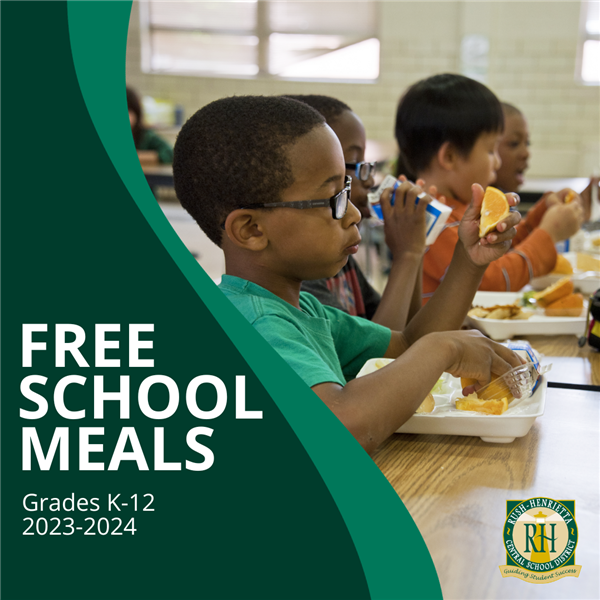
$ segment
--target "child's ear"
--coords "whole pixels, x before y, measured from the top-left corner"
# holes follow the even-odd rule
[[[238,209],[231,212],[227,217],[225,223],[225,232],[232,243],[241,248],[253,251],[262,251],[267,245],[268,241],[263,228],[256,211],[243,209]]]
[[[439,165],[443,170],[449,171],[453,169],[456,163],[457,153],[455,146],[451,142],[447,141],[442,144],[438,150],[436,157]]]

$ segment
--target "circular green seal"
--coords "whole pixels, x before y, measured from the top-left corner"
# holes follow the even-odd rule
[[[504,544],[508,555],[513,563],[526,570],[534,572],[545,572],[552,571],[568,564],[569,559],[573,558],[578,538],[578,531],[574,515],[574,501],[558,501],[541,497],[536,497],[518,503],[508,510],[504,530]]]

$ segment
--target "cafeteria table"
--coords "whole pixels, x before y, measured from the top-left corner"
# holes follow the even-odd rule
[[[507,444],[483,442],[480,438],[463,436],[394,434],[383,443],[374,455],[374,460],[404,503],[422,534],[436,568],[445,600],[556,599],[600,599],[599,566],[599,492],[600,454],[599,439],[600,391],[550,388],[546,391],[545,413],[535,421],[528,434]],[[502,577],[499,567],[507,564],[503,535],[507,500],[524,500],[542,496],[556,500],[575,500],[575,515],[580,537],[575,553],[575,564],[583,566],[578,578],[569,577],[545,584],[534,584],[512,577]]]
[[[600,352],[587,345],[581,348],[575,335],[543,336],[524,336],[542,356],[541,364],[553,366],[546,376],[547,383],[545,413],[537,418],[526,435],[507,444],[483,442],[479,437],[395,433],[381,445],[372,457],[408,509],[427,545],[437,571],[445,600],[565,599],[600,599]],[[579,577],[567,577],[547,584],[533,584],[516,578],[502,576],[499,566],[507,564],[503,535],[507,500],[525,500],[542,496],[556,500],[575,500],[575,516],[579,531],[579,539],[575,554],[575,564],[582,567]]]
[[[597,392],[600,397],[600,352],[586,344],[583,348],[578,346],[578,337],[574,335],[555,335],[549,336],[532,335],[521,338],[528,341],[535,350],[543,355],[541,362],[542,366],[553,364],[547,376],[550,387],[560,387],[576,389],[590,389]]]

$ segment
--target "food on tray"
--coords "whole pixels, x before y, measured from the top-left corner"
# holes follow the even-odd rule
[[[478,398],[477,394],[473,393],[464,398],[456,400],[456,407],[458,410],[479,412],[494,415],[500,415],[508,409],[508,401],[506,397],[498,400],[487,400]]]
[[[533,297],[539,306],[543,308],[563,297],[573,293],[574,289],[573,283],[571,282],[570,277],[565,277],[539,292],[535,293]]]
[[[479,237],[481,238],[491,231],[495,229],[498,223],[509,215],[510,208],[505,194],[496,188],[488,186],[485,191],[481,209]]]
[[[572,190],[570,190],[567,194],[564,200],[564,203],[567,204],[571,202],[576,198],[577,194]]]
[[[577,317],[581,316],[584,304],[582,294],[576,293],[578,294],[570,294],[562,297],[548,305],[545,309],[545,316],[562,316]]]
[[[577,269],[584,271],[600,271],[600,258],[595,257],[589,254],[581,253],[577,253]]]
[[[562,274],[566,275],[573,274],[573,268],[569,260],[562,255],[558,253],[556,264],[550,274]]]
[[[536,301],[534,297],[536,293],[535,291],[530,291],[523,293],[519,300],[519,304],[525,307],[535,307]]]
[[[481,400],[490,400],[502,398],[506,398],[508,404],[510,404],[515,398],[502,378],[498,382],[499,376],[492,373],[491,378],[491,382],[476,392],[477,397]],[[461,378],[462,389],[477,383],[477,379],[467,378]]]
[[[598,238],[593,239],[591,243],[592,243],[593,246],[599,247],[600,245],[600,237],[596,237]]]
[[[435,406],[435,401],[431,392],[425,399],[422,403],[417,409],[416,412],[417,414],[426,413],[430,413],[434,410]]]
[[[510,305],[497,305],[489,307],[485,307],[475,306],[468,312],[468,316],[473,317],[489,319],[512,320],[516,320],[520,319],[524,320],[529,319],[533,313],[526,311],[524,311],[522,307],[516,304],[512,304]]]

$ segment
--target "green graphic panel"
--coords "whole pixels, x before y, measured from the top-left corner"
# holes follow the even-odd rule
[[[69,39],[67,4],[59,2],[2,2],[2,16],[2,358],[2,597],[6,599],[301,598],[366,598],[369,594],[357,553],[340,513],[314,465],[272,399],[150,228],[109,159],[86,109],[74,70]],[[227,391],[227,404],[222,416],[200,420],[185,406],[188,382],[204,374],[221,379]],[[93,49],[100,62],[111,55],[113,17],[120,36],[125,36],[123,3],[81,3],[86,9],[85,31],[101,31]],[[65,427],[66,470],[60,470],[58,452],[49,470],[41,470],[34,453],[31,470],[23,470],[23,428],[33,428],[45,454],[58,430]],[[78,350],[88,366],[80,365],[69,352],[62,368],[55,361],[57,323],[78,325],[86,336]],[[168,377],[177,388],[170,396],[165,385],[155,385],[148,394],[153,411],[163,411],[178,398],[178,409],[167,419],[155,421],[142,413],[137,397],[145,379],[156,374]],[[129,323],[152,323],[154,331],[139,336],[153,346],[140,351],[141,358],[154,360],[154,367],[129,366]],[[22,327],[22,323],[47,323],[47,330],[33,336],[47,348],[33,351],[32,367],[22,367]],[[120,326],[105,335],[115,346],[105,351],[107,358],[121,361],[118,367],[97,365],[95,323]],[[49,405],[45,417],[22,419],[19,411],[35,412],[38,403],[21,395],[22,381],[33,374],[43,378],[29,387]],[[261,420],[236,419],[236,376],[245,376],[246,408],[264,413]],[[65,378],[76,375],[82,379],[65,387],[64,402],[67,411],[86,411],[83,418],[70,420],[58,414],[53,395]],[[212,430],[196,438],[215,463],[205,471],[190,471],[187,463],[202,464],[205,459],[186,439],[196,426]],[[205,383],[197,392],[198,408],[210,412],[217,400],[214,387]],[[121,390],[123,401],[102,401],[94,377],[108,393]],[[109,470],[121,439],[126,441],[118,470]],[[120,128],[121,143],[135,156],[127,129]],[[86,430],[94,447],[86,455],[81,436]],[[82,470],[81,456],[103,470]],[[94,21],[93,10],[106,11],[107,20]],[[159,470],[162,461],[179,470]],[[95,405],[103,406],[103,419],[95,414]],[[112,103],[114,88],[102,100]],[[127,417],[120,412],[122,405],[130,407]]]
[[[433,565],[414,523],[385,479],[338,421],[233,309],[175,236],[148,189],[134,151],[126,117],[124,59],[129,2],[2,3],[2,89],[19,89],[19,96],[5,93],[2,106],[3,196],[3,397],[15,400],[2,406],[3,490],[3,500],[4,598],[243,598],[296,597],[343,598],[442,597]],[[153,494],[155,511],[136,515],[137,533],[129,536],[23,536],[23,518],[52,518],[65,512],[28,512],[23,506],[23,496],[30,493],[52,497],[98,497],[105,505],[107,492],[127,498]],[[124,461],[117,472],[78,472],[78,430],[83,427],[104,427],[103,435],[93,439],[103,450],[91,453],[92,461],[109,464],[123,426],[134,427],[151,470],[142,472],[133,461]],[[21,472],[21,427],[35,426],[43,447],[48,449],[55,427],[69,427],[70,471]],[[185,409],[185,387],[192,378],[205,373],[218,377],[226,384],[230,400],[222,417],[200,422]],[[179,388],[180,406],[168,420],[153,422],[139,412],[136,395],[143,378],[157,374],[169,375]],[[69,357],[64,368],[54,367],[54,323],[78,323],[88,336],[81,350],[92,366],[82,369]],[[122,375],[130,376],[131,414],[127,421],[119,419],[118,404],[108,402],[104,419],[93,419],[93,376],[103,376],[106,390],[117,390]],[[154,323],[152,355],[155,368],[128,368],[127,323]],[[43,419],[23,422],[18,416],[19,406],[34,407],[18,393],[22,378],[33,373],[49,377],[45,385],[32,386],[51,401],[49,413]],[[108,354],[123,361],[120,369],[94,367],[94,323],[120,323],[122,332],[107,335],[122,345]],[[21,368],[20,327],[24,322],[49,323],[47,352],[34,353],[34,369]],[[185,434],[198,425],[213,428],[212,437],[202,438],[216,458],[213,467],[201,473],[185,470],[185,461],[201,460],[188,446]],[[65,396],[71,410],[86,408],[86,417],[73,423],[58,416],[52,405],[52,390],[61,377],[76,374],[89,379],[84,386],[71,386]],[[263,411],[263,420],[235,419],[235,375],[245,375],[248,409]],[[182,463],[182,471],[154,471],[155,427],[164,427],[164,461]],[[36,135],[52,141],[52,149],[32,176],[28,155]],[[36,115],[40,109],[40,90],[45,90],[43,132],[35,119],[28,128],[14,114]],[[157,386],[150,397],[154,408],[168,405],[165,390]],[[207,392],[202,405],[208,411],[216,399]],[[103,507],[95,519],[112,517]],[[36,578],[26,576],[34,565]]]
[[[310,393],[296,376],[232,308],[183,247],[148,193],[139,193],[139,168],[123,153],[120,141],[121,132],[115,125],[118,115],[111,119],[106,114],[109,107],[120,108],[110,100],[100,103],[98,98],[114,90],[114,97],[121,95],[118,46],[99,60],[93,49],[100,40],[97,27],[89,31],[87,23],[102,23],[102,29],[119,28],[117,11],[123,12],[121,8],[110,11],[93,3],[71,2],[69,6],[70,31],[75,64],[79,80],[91,117],[114,164],[136,202],[171,255],[278,405],[311,457],[325,481],[350,531],[363,566],[372,597],[440,597],[441,593],[433,565],[421,537],[412,520],[386,480],[328,409]],[[403,577],[403,589],[399,590],[398,565],[402,565],[402,572],[415,574],[414,583]],[[403,539],[406,545],[398,547],[397,539]],[[426,586],[420,579],[421,574],[426,576]]]

